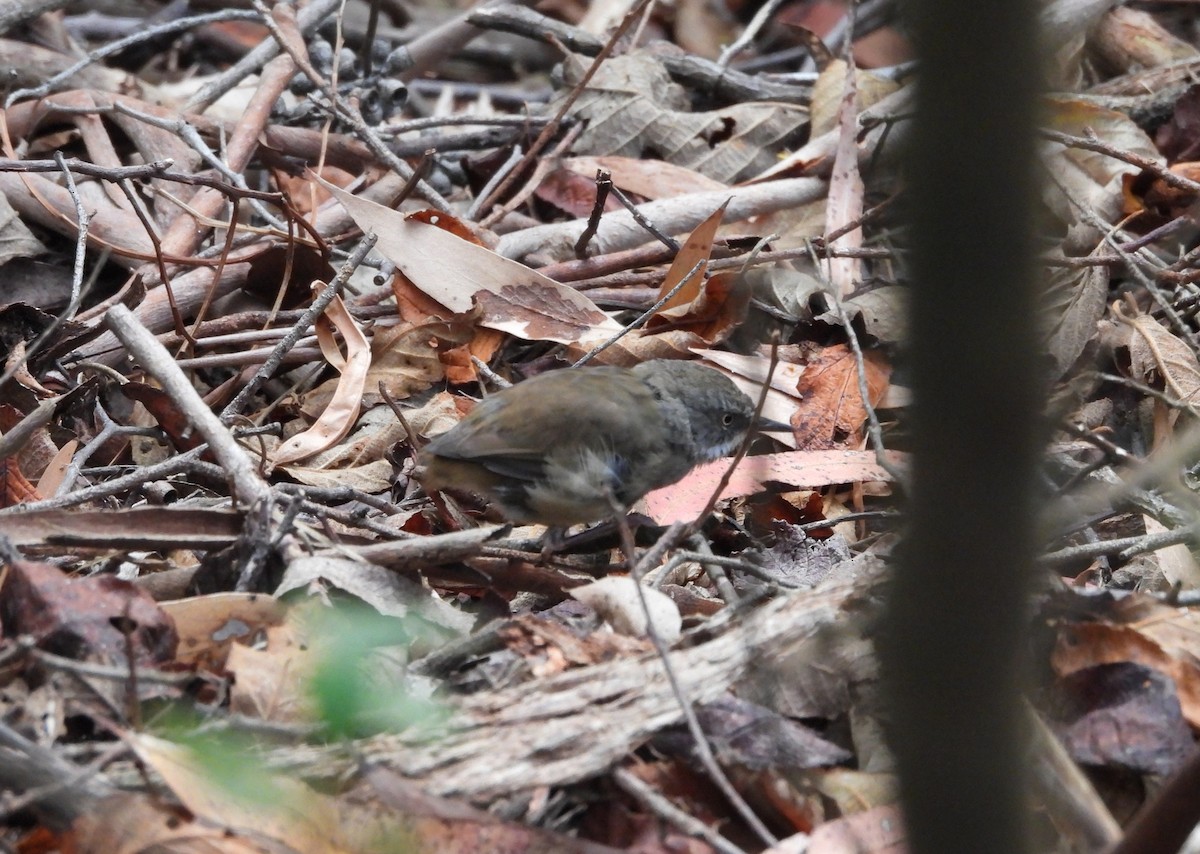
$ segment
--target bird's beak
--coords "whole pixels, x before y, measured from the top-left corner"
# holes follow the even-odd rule
[[[779,432],[788,433],[792,433],[793,429],[789,424],[771,419],[765,418],[760,418],[753,423],[753,430],[757,433],[774,433]]]

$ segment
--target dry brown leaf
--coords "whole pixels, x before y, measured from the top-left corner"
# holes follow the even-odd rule
[[[239,643],[233,645],[228,654],[226,668],[236,678],[230,693],[230,704],[233,711],[267,721],[290,723],[309,723],[312,719],[312,701],[306,689],[316,663],[316,652],[307,645],[307,639],[293,621],[266,629],[266,645],[253,648]]]
[[[762,171],[776,162],[775,152],[808,124],[808,113],[803,107],[777,102],[741,103],[706,112],[691,112],[687,93],[672,80],[660,60],[645,50],[610,58],[600,66],[572,108],[573,115],[588,124],[574,147],[577,152],[598,155],[649,156],[692,169],[722,183],[735,183]],[[573,54],[564,61],[564,79],[572,85],[579,81],[588,63]]]
[[[308,486],[323,488],[350,488],[369,494],[379,494],[388,490],[393,482],[395,473],[392,464],[386,460],[380,459],[358,465],[335,468],[289,465],[278,467],[299,482]]]
[[[67,849],[74,854],[145,854],[150,851],[173,854],[264,854],[264,847],[231,831],[228,826],[205,821],[168,806],[157,796],[129,793],[122,793],[105,798],[76,820],[69,836]]]
[[[673,318],[681,314],[676,309],[692,302],[700,295],[716,232],[720,225],[726,208],[727,201],[696,227],[681,246],[665,276],[658,295],[660,300],[682,283],[687,282],[659,310],[658,315]]]
[[[127,739],[141,760],[159,774],[179,800],[194,814],[214,823],[286,845],[299,854],[333,854],[349,850],[338,844],[339,822],[337,805],[333,800],[312,790],[297,780],[279,776],[269,777],[272,791],[260,791],[255,798],[248,800],[245,793],[222,785],[194,752],[186,747],[145,734],[132,734]]]
[[[307,430],[293,436],[276,448],[271,457],[273,464],[279,465],[302,460],[330,447],[348,435],[359,415],[366,381],[371,363],[371,349],[365,337],[339,297],[335,296],[316,325],[321,348],[330,364],[341,371],[336,391],[319,417]],[[339,352],[328,324],[332,324],[341,335],[347,351],[344,361]]]
[[[797,389],[803,401],[791,421],[799,448],[806,450],[815,450],[845,447],[857,447],[862,441],[862,431],[866,421],[866,409],[859,388],[857,364],[853,353],[847,345],[836,345],[824,349],[809,361]],[[882,354],[877,351],[865,351],[863,357],[871,403],[877,404],[887,387],[890,368]]]
[[[450,349],[441,354],[446,380],[451,384],[460,385],[479,380],[478,372],[472,357],[488,365],[505,341],[504,334],[492,329],[479,329],[467,345]]]
[[[1067,626],[1060,630],[1057,644],[1050,660],[1057,673],[1064,676],[1098,665],[1130,662],[1146,666],[1165,674],[1174,681],[1184,717],[1194,729],[1200,726],[1200,660],[1195,640],[1200,628],[1200,616],[1188,611],[1174,614],[1162,614],[1157,622],[1129,625],[1097,621]]]
[[[179,639],[176,661],[186,665],[217,670],[224,668],[226,658],[233,643],[252,644],[259,632],[269,627],[281,625],[287,608],[277,600],[262,594],[230,593],[211,594],[161,603],[160,608],[174,620]]]
[[[690,193],[719,191],[728,188],[725,184],[707,177],[692,169],[656,159],[647,159],[612,155],[591,157],[584,156],[568,158],[563,162],[563,167],[588,177],[594,177],[597,170],[609,171],[614,185],[625,191],[648,199],[669,198]]]
[[[1060,376],[1071,367],[1087,345],[1097,335],[1097,325],[1104,313],[1110,277],[1108,267],[1101,265],[1090,265],[1079,268],[1061,268],[1050,275],[1043,297],[1042,305],[1048,348]]]
[[[683,329],[709,344],[725,340],[746,317],[752,295],[749,283],[737,272],[726,272],[705,278],[714,240],[725,210],[724,204],[693,231],[680,249],[667,272],[659,292],[660,300],[677,287],[678,291],[649,321],[647,328],[652,333],[668,329]]]
[[[1133,333],[1129,340],[1130,369],[1134,377],[1150,385],[1162,385],[1171,397],[1188,406],[1193,406],[1200,391],[1200,361],[1193,350],[1159,322],[1149,315],[1141,314],[1132,317],[1125,314],[1114,304],[1114,314],[1131,328]]]
[[[811,135],[816,137],[839,127],[839,118],[846,89],[846,78],[849,71],[846,61],[839,58],[831,61],[822,70],[814,84],[810,110],[812,126]],[[869,106],[901,88],[896,81],[867,70],[855,68],[853,86],[857,93],[856,97],[859,107]]]
[[[854,68],[843,61],[841,65],[842,91],[836,115],[839,134],[830,181],[830,190],[826,206],[825,234],[832,234],[855,222],[861,221],[863,210],[864,184],[858,168],[857,125],[858,103]],[[849,296],[862,279],[861,260],[853,257],[828,257],[827,264],[829,281],[835,293],[843,297]],[[828,242],[831,248],[858,250],[862,245],[862,230],[859,226]],[[823,73],[823,77],[839,66],[835,63]]]
[[[67,441],[55,456],[49,462],[39,478],[37,485],[37,492],[43,495],[54,495],[65,477],[67,471],[71,461],[80,444],[78,440],[72,439]]]
[[[1074,205],[1081,205],[1093,209],[1105,220],[1114,219],[1119,215],[1122,198],[1122,175],[1138,173],[1138,167],[1104,154],[1048,142],[1043,144],[1043,160],[1047,173],[1054,178],[1046,184],[1044,195],[1047,204],[1062,222],[1074,224],[1080,221]],[[1164,160],[1146,133],[1126,114],[1104,109],[1081,99],[1053,97],[1047,99],[1043,113],[1047,125],[1052,129],[1075,136],[1093,134],[1111,147],[1160,163]],[[1065,189],[1070,198],[1057,188],[1059,184]]]
[[[3,499],[0,506],[10,507],[29,502],[39,500],[43,497],[22,473],[17,456],[13,456],[0,460],[0,476],[3,480]]]
[[[372,230],[379,236],[378,251],[387,256],[412,283],[454,313],[465,313],[479,306],[482,325],[528,340],[545,340],[589,346],[603,342],[622,328],[582,294],[527,267],[459,237],[442,228],[351,195],[331,185],[326,185],[364,231]],[[436,221],[449,219],[438,214]]]

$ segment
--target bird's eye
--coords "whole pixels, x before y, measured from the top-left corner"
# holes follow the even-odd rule
[[[734,421],[734,415],[731,413],[725,413],[722,418],[722,422],[723,426],[730,426]]]

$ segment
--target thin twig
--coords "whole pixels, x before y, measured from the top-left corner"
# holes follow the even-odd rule
[[[777,840],[732,785],[714,755],[689,699],[685,695],[669,658],[669,650],[659,634],[649,607],[642,581],[641,565],[637,562],[635,541],[626,516],[614,497],[610,495],[609,499],[612,506],[622,545],[646,623],[646,633],[657,654],[695,745],[696,755],[710,778],[746,823],[766,846],[775,845]]]
[[[643,325],[668,302],[697,274],[706,263],[705,259],[700,259],[689,271],[680,282],[634,320],[608,339],[595,347],[574,363],[571,367],[580,367],[633,331]]]
[[[674,806],[669,799],[657,792],[627,769],[619,768],[613,771],[614,780],[621,788],[652,812],[673,825],[685,834],[702,839],[722,854],[746,854],[743,850],[726,839],[703,822],[691,816]]]
[[[106,315],[106,325],[140,363],[144,369],[158,380],[166,393],[209,444],[215,457],[225,470],[235,496],[248,508],[270,500],[270,488],[259,474],[254,463],[230,433],[228,429],[203,401],[194,387],[166,350],[124,305],[116,305]]]

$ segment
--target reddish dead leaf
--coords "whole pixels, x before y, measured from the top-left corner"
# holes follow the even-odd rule
[[[701,294],[714,239],[723,217],[728,201],[693,230],[676,255],[665,277],[658,295],[659,300],[687,279],[685,284],[660,310],[656,316],[672,320],[687,312],[679,310],[695,301]],[[653,317],[648,326],[653,329],[656,321]]]
[[[1159,671],[1132,663],[1117,663],[1097,666],[1078,671],[1063,679],[1058,687],[1062,696],[1062,707],[1056,710],[1055,729],[1075,761],[1094,766],[1115,766],[1147,774],[1166,776],[1178,769],[1194,750],[1191,731],[1182,717],[1175,684]]]
[[[1124,176],[1124,213],[1134,213],[1144,209],[1156,214],[1165,221],[1181,216],[1195,213],[1194,209],[1197,199],[1196,192],[1169,184],[1155,172],[1146,171],[1136,176]],[[1177,176],[1193,181],[1200,180],[1200,162],[1176,163],[1167,170]]]
[[[478,380],[478,373],[472,357],[488,365],[506,339],[502,333],[488,329],[479,329],[467,345],[450,349],[444,352],[441,357],[447,381],[455,385],[461,385]]]
[[[861,447],[863,430],[866,420],[866,410],[860,393],[856,361],[848,345],[835,345],[820,351],[808,364],[797,387],[802,401],[791,421],[799,448],[803,450]],[[890,368],[884,356],[876,350],[863,353],[871,404],[877,404],[887,389]]]
[[[21,471],[17,456],[3,458],[0,462],[0,475],[3,479],[4,488],[3,501],[3,507],[11,507],[28,502],[39,500],[43,498],[34,487],[25,477]]]
[[[396,271],[392,278],[392,290],[396,300],[400,319],[415,325],[432,319],[439,320],[446,318],[447,308],[415,285],[401,271]]]
[[[438,228],[474,245],[483,247],[485,244],[479,238],[475,230],[464,221],[454,216],[446,215],[434,210],[425,209],[408,214],[406,219],[410,221],[424,223]]]
[[[915,49],[903,31],[893,26],[882,26],[854,41],[853,53],[856,64],[865,68],[887,68],[903,64],[916,58]]]
[[[69,579],[57,567],[30,561],[19,561],[9,565],[0,597],[0,619],[6,636],[31,635],[41,649],[70,658],[90,660],[108,664],[128,661],[127,653],[132,650],[138,664],[156,664],[173,659],[178,639],[172,622],[147,593],[132,583],[110,576]]]
[[[595,206],[597,187],[594,170],[590,177],[568,169],[559,168],[549,173],[539,184],[535,193],[538,198],[577,218],[588,217]],[[610,195],[606,201],[604,211],[615,210],[621,207],[620,203]]]
[[[189,450],[204,442],[202,435],[196,431],[185,413],[162,389],[141,382],[131,381],[117,387],[126,398],[141,403],[171,440],[172,444],[181,451]]]
[[[1184,716],[1193,727],[1200,728],[1200,640],[1200,611],[1176,608],[1137,598],[1114,609],[1110,619],[1069,624],[1061,627],[1051,661],[1056,671],[1065,676],[1082,669],[1104,664],[1134,663],[1160,671],[1174,681]]]
[[[222,46],[232,55],[241,55],[262,43],[263,39],[269,38],[269,31],[260,23],[249,21],[228,21],[211,23],[203,28],[204,36]]]
[[[328,191],[305,175],[294,176],[281,169],[277,168],[271,170],[272,177],[278,188],[289,200],[296,212],[302,215],[308,215],[314,212],[331,197]],[[326,165],[320,172],[322,179],[341,187],[349,186],[354,181],[356,176],[330,165]]]
[[[71,462],[80,444],[78,440],[72,439],[65,443],[45,467],[37,483],[36,491],[41,495],[54,495],[65,478]]]
[[[710,344],[719,343],[727,339],[746,318],[753,293],[747,280],[734,270],[714,275],[702,283],[700,290],[692,302],[677,307],[669,313],[663,311],[650,320],[656,331],[664,328],[683,329]]]
[[[61,417],[75,411],[84,399],[90,400],[94,398],[95,383],[91,383],[93,392],[84,397],[78,393],[78,389],[53,401],[42,401],[35,410],[25,411],[7,403],[0,403],[0,434],[8,433],[27,417],[40,421],[48,421],[56,416]],[[29,478],[41,478],[54,458],[62,452],[49,427],[42,427],[32,432],[17,455],[21,470]],[[92,407],[90,401],[86,407]]]

